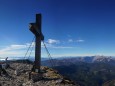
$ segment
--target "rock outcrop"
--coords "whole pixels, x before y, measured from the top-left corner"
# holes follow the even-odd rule
[[[6,69],[6,71],[8,75],[6,75],[2,74],[0,77],[0,86],[80,86],[74,83],[74,82],[70,80],[65,78],[62,76],[55,70],[54,69],[43,66],[41,68],[42,75],[43,77],[42,79],[35,82],[31,79],[29,79],[29,74],[32,67],[32,64],[15,62],[10,62],[9,65],[10,63],[10,67]]]

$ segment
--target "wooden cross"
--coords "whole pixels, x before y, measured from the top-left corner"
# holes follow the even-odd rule
[[[38,72],[39,73],[40,72],[41,60],[41,40],[44,40],[44,37],[41,31],[41,14],[36,14],[36,22],[34,23],[30,23],[30,31],[34,34],[36,38],[35,43],[35,57],[34,66],[33,69],[34,67],[34,72]]]

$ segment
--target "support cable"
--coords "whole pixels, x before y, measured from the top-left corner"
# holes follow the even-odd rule
[[[29,59],[34,48],[34,45],[33,45],[29,54],[28,59]]]
[[[47,53],[51,64],[53,69],[55,65],[54,66],[54,62],[50,53],[48,50],[48,48],[47,48],[45,43],[43,42],[45,41],[42,41]],[[63,80],[63,76],[58,72],[58,74],[59,74],[61,79]]]
[[[28,57],[28,59],[27,57],[28,61],[34,48],[34,45],[30,45],[32,46]],[[29,69],[31,67],[30,64],[32,63],[29,63]],[[26,67],[28,64],[28,62],[26,62]],[[30,61],[31,61],[31,60],[30,59]]]
[[[34,42],[35,36],[34,36],[29,47],[28,48],[26,53],[25,54],[24,58],[25,60],[27,53],[28,55],[28,52],[31,47],[33,42]]]
[[[54,67],[54,63],[51,55],[47,48],[45,43],[43,42],[45,41],[42,41],[47,53],[51,64],[52,66],[53,67]]]

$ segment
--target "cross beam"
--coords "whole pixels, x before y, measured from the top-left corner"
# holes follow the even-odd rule
[[[41,40],[44,40],[44,37],[41,31],[41,14],[36,14],[36,22],[34,23],[30,23],[30,31],[34,34],[36,38],[35,43],[35,57],[34,66],[33,69],[34,67],[34,72],[38,72],[39,73],[40,72],[41,60]]]

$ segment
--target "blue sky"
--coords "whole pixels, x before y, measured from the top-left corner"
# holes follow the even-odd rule
[[[45,37],[45,42],[50,52],[53,57],[62,56],[83,56],[100,55],[104,55],[115,56],[115,26],[115,1],[113,0],[0,0],[0,57],[12,56],[15,57],[24,56],[29,45],[34,35],[29,31],[29,23],[34,22],[35,20],[35,14],[37,13],[41,13],[42,15],[42,30]],[[47,57],[45,50],[42,45],[42,57]],[[31,56],[34,56],[34,50],[32,54]]]

